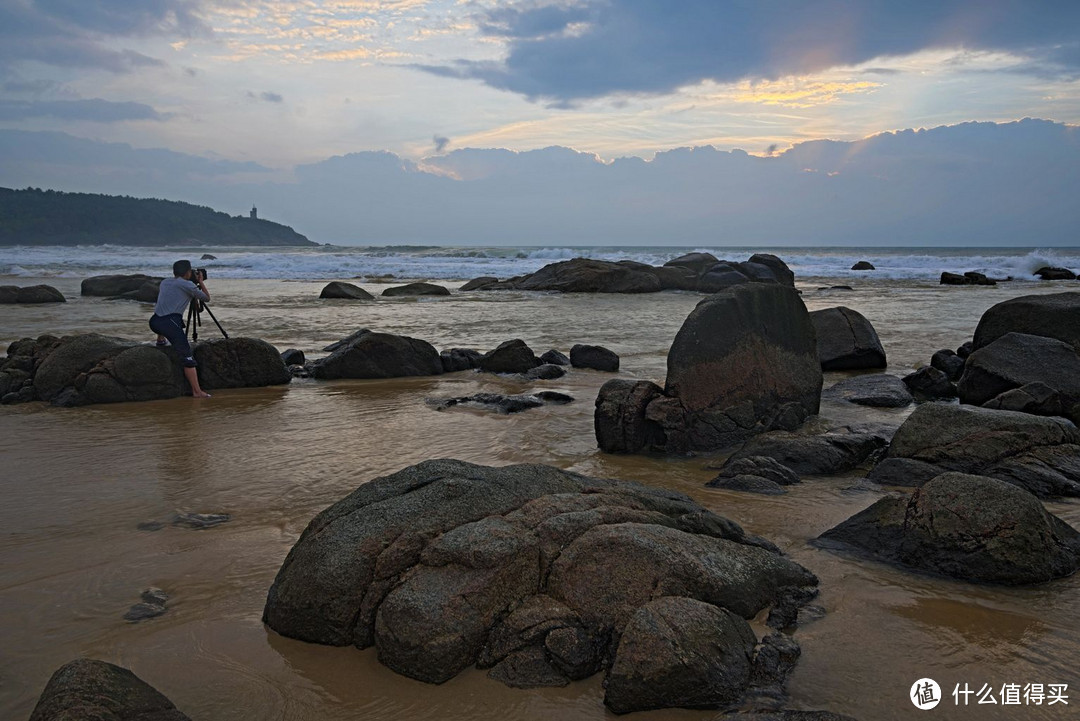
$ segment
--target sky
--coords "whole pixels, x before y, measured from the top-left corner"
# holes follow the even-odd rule
[[[373,242],[384,236],[432,242],[448,234],[438,221],[464,202],[475,210],[454,231],[455,242],[492,242],[574,229],[575,201],[617,214],[623,198],[653,194],[647,205],[690,235],[705,237],[717,222],[746,242],[758,237],[761,218],[731,205],[721,214],[692,208],[656,184],[661,159],[682,161],[675,185],[729,187],[730,174],[767,166],[771,173],[754,173],[755,208],[776,200],[794,180],[781,173],[821,172],[818,167],[797,167],[798,148],[829,140],[853,149],[881,148],[865,139],[912,129],[957,128],[949,138],[968,148],[964,166],[985,194],[1034,193],[1033,186],[1008,182],[991,189],[980,177],[979,163],[996,162],[996,148],[975,149],[965,137],[993,123],[1006,154],[1055,159],[1044,152],[1051,136],[1074,154],[1080,115],[1080,2],[1025,0],[517,0],[0,0],[0,148],[0,183],[161,196],[206,203],[237,214],[240,195],[262,204],[265,216],[291,223],[321,242]],[[320,200],[321,212],[294,209],[336,174],[334,182],[355,183],[355,191],[386,193],[386,183],[409,195],[389,198],[394,208],[430,207],[427,224],[367,207],[378,219]],[[927,176],[931,138],[917,135],[894,145],[906,154],[904,178]],[[574,199],[548,189],[546,183],[580,183],[578,163],[601,166]],[[544,222],[531,234],[524,225],[500,233],[511,219],[493,206],[507,203]],[[510,198],[497,181],[509,174],[533,173],[530,196]],[[1078,238],[1048,237],[1078,218],[1062,210],[1035,229],[1059,244],[1077,244]],[[899,219],[905,192],[894,180],[879,189]],[[1070,182],[1067,168],[1029,163],[1024,171]],[[868,207],[859,187],[838,196],[850,213]],[[800,237],[797,217],[787,226],[771,222],[766,234]],[[647,163],[635,185],[617,170],[637,160]],[[995,203],[1000,208],[1035,208],[1033,197]],[[848,235],[870,232],[874,219],[866,217]],[[819,224],[801,231],[807,239],[827,236]],[[958,226],[941,231],[941,242],[965,230]],[[824,172],[870,173],[865,165]],[[1048,125],[1019,125],[1022,118],[1046,119]],[[696,165],[685,160],[691,148],[702,149]],[[796,199],[806,208],[817,189]]]

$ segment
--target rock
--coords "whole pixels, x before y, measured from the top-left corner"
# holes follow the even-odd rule
[[[352,335],[346,345],[337,347],[329,356],[314,362],[308,367],[312,377],[318,379],[352,378],[356,379],[438,375],[444,371],[439,354],[432,345],[425,341],[404,336],[366,331],[362,331]]]
[[[488,675],[492,679],[514,688],[562,687],[568,684],[570,679],[554,666],[544,648],[536,647],[528,647],[508,655],[492,668]]]
[[[293,365],[286,366],[292,378],[310,378],[310,373],[306,366],[306,364],[304,365],[293,364]]]
[[[211,254],[206,253],[208,254],[203,254],[200,258],[200,260],[217,260],[217,257]]]
[[[30,721],[72,721],[79,719],[109,721],[190,721],[189,717],[180,712],[169,699],[127,669],[101,661],[89,659],[77,659],[64,665],[53,674],[42,693],[30,717]]]
[[[594,428],[599,449],[608,453],[639,453],[663,448],[665,441],[664,433],[660,425],[646,418],[646,409],[653,400],[663,396],[663,389],[651,382],[616,379],[608,381],[601,387],[595,403]]]
[[[1066,416],[1076,424],[1077,416],[1075,404],[1069,405],[1063,403],[1061,395],[1054,389],[1042,382],[1034,382],[1004,392],[982,404],[986,408],[1015,411],[1047,416]]]
[[[478,368],[483,355],[474,349],[454,348],[440,351],[440,359],[444,372],[454,372]]]
[[[420,296],[448,296],[452,293],[446,287],[429,283],[417,282],[395,287],[387,288],[382,292],[382,296],[387,297]]]
[[[705,486],[773,495],[786,493],[782,486],[797,484],[801,482],[796,473],[772,458],[764,456],[748,456],[739,458],[729,458],[719,469],[720,473]]]
[[[479,369],[486,372],[499,373],[524,373],[541,364],[529,346],[523,341],[519,339],[514,339],[502,343],[495,349],[483,355],[479,363]]]
[[[333,281],[326,285],[322,290],[319,297],[325,299],[374,300],[374,296],[367,291],[353,284],[339,281]]]
[[[283,362],[286,366],[291,366],[296,365],[303,366],[306,361],[305,355],[302,350],[290,348],[280,354]]]
[[[874,327],[865,317],[852,309],[841,306],[809,313],[816,334],[818,355],[823,370],[848,370],[886,367],[886,355]]]
[[[794,287],[794,274],[783,260],[772,254],[757,253],[751,256],[746,264],[741,264],[744,269],[749,268],[749,264],[762,265],[768,268],[776,282],[790,287]]]
[[[1080,291],[1053,294],[1021,296],[994,305],[983,314],[976,329],[973,341],[974,349],[982,348],[1008,333],[1013,332],[1058,339],[1080,349]]]
[[[876,407],[905,407],[913,402],[913,397],[907,385],[899,378],[888,374],[880,373],[853,377],[841,380],[823,392],[823,397],[851,402],[855,404]]]
[[[570,355],[571,365],[576,368],[585,368],[608,372],[617,372],[619,368],[619,356],[605,347],[581,344],[576,344],[571,348]]]
[[[499,279],[495,277],[486,276],[473,279],[467,282],[458,289],[461,291],[481,290],[485,287],[499,282]]]
[[[785,466],[798,475],[831,475],[848,472],[870,459],[872,454],[885,448],[890,442],[879,432],[849,432],[833,431],[816,435],[806,435],[782,431],[774,431],[750,439],[730,457],[734,460],[762,456],[770,458]]]
[[[655,274],[615,262],[580,258],[550,264],[514,283],[513,288],[520,290],[575,292],[627,293],[659,292],[662,288],[660,282]]]
[[[698,282],[698,290],[707,293],[716,293],[743,284],[751,282],[751,278],[731,263],[720,262],[700,275]]]
[[[1037,416],[1017,412],[943,403],[927,403],[916,408],[894,435],[887,454],[867,476],[870,480],[891,485],[917,486],[942,473],[952,471],[988,476],[1017,485],[1041,498],[1060,496],[1080,496],[1080,431],[1066,419]]]
[[[583,677],[599,668],[606,651],[642,606],[660,597],[675,595],[710,603],[747,619],[776,603],[785,588],[817,585],[812,573],[780,555],[770,543],[747,535],[734,523],[709,512],[683,494],[625,482],[590,478],[545,466],[523,465],[494,468],[447,460],[425,462],[360,485],[354,493],[317,515],[289,553],[268,594],[263,620],[278,633],[310,642],[377,648],[379,660],[397,672],[426,682],[442,683],[471,665],[497,666],[512,656],[499,672],[509,682]]]
[[[963,275],[949,272],[942,272],[940,278],[940,284],[945,285],[970,285],[970,280]]]
[[[290,383],[292,377],[276,348],[267,342],[256,338],[231,337],[198,342],[194,348],[194,357],[199,365],[198,375],[203,388],[209,390],[224,388],[263,387]]]
[[[540,356],[541,363],[558,365],[563,366],[567,366],[571,364],[570,360],[568,357],[557,350],[551,349]]]
[[[76,379],[104,360],[136,346],[133,342],[97,334],[64,337],[59,345],[42,362],[34,378],[37,394],[42,400],[51,401],[65,389],[74,386]],[[175,393],[179,396],[179,388]]]
[[[214,514],[205,514],[182,511],[178,510],[174,515],[171,521],[172,525],[180,525],[195,529],[204,529],[216,526],[231,520],[231,515],[226,513]]]
[[[645,417],[664,428],[664,451],[672,453],[721,449],[761,432],[777,428],[794,428],[818,411],[822,381],[813,328],[809,316],[796,290],[777,284],[753,283],[736,287],[703,300],[687,318],[668,353],[665,397],[651,400]]]
[[[555,391],[547,390],[538,392],[533,395],[546,403],[565,404],[575,401],[573,397],[567,394]]]
[[[969,283],[969,284],[980,285],[987,285],[991,286],[996,285],[996,280],[988,278],[985,274],[972,271],[968,271],[963,274]]]
[[[983,405],[1004,393],[1032,384],[1045,386],[1058,396],[1056,404],[1047,408],[1050,415],[1068,414],[1069,410],[1080,403],[1080,354],[1074,346],[1059,340],[1042,336],[1010,332],[973,352],[966,361],[965,369],[957,387],[961,402],[976,405]],[[1040,390],[1041,404],[1048,400],[1048,395]],[[1040,407],[1038,402],[1032,408]]]
[[[956,355],[966,360],[974,350],[974,346],[973,341],[967,341],[956,349]]]
[[[907,386],[917,401],[928,401],[956,397],[957,393],[955,386],[944,372],[930,366],[923,366],[916,371],[902,378],[903,383]]]
[[[528,380],[551,380],[559,378],[565,375],[567,371],[563,366],[552,364],[542,364],[527,371],[522,375]]]
[[[42,284],[31,286],[20,287],[14,286],[0,286],[0,304],[36,304],[58,302],[66,302],[65,297],[54,287]]]
[[[1042,280],[1076,280],[1077,276],[1074,272],[1068,269],[1055,267],[1043,267],[1033,273]]]
[[[124,614],[123,619],[131,622],[137,622],[160,616],[167,612],[166,603],[169,597],[163,590],[154,587],[145,590],[140,594],[141,602],[134,605]]]
[[[954,472],[941,474],[914,491],[910,498],[885,498],[820,536],[821,541],[853,548],[885,561],[949,577],[986,583],[1014,585],[1038,583],[1070,575],[1080,568],[1080,533],[1047,511],[1036,498],[1013,485],[991,478]]]
[[[333,353],[333,352],[348,346],[366,334],[372,332],[366,328],[361,328],[348,336],[327,346],[322,349],[324,352]]]
[[[677,267],[686,268],[692,271],[699,276],[720,262],[716,257],[709,253],[699,252],[692,252],[668,261],[663,265],[666,267]]]
[[[616,713],[675,707],[692,708],[716,708],[732,704],[740,699],[749,682],[756,637],[746,621],[729,611],[701,601],[677,596],[666,596],[649,602],[637,610],[622,634],[607,681],[604,703]]]
[[[154,279],[144,283],[136,290],[126,292],[109,298],[116,300],[132,300],[143,303],[155,303],[158,297],[161,279]]]
[[[801,648],[795,640],[784,634],[774,631],[763,638],[755,654],[750,681],[756,698],[766,697],[775,699],[778,703],[783,701],[786,696],[785,688],[787,680],[801,656]]]
[[[933,354],[930,365],[944,373],[950,382],[954,382],[958,381],[964,370],[965,362],[965,357],[962,357],[950,350],[946,349],[941,349]]]
[[[81,295],[88,296],[100,296],[104,297],[119,296],[125,293],[139,291],[146,282],[160,282],[163,278],[138,274],[133,275],[108,275],[91,277],[83,280],[81,284]]]
[[[495,411],[500,414],[511,414],[545,405],[545,399],[538,395],[508,395],[492,393],[478,393],[471,396],[443,399],[433,399],[428,402],[437,410],[442,410],[461,405],[479,406]],[[570,402],[558,398],[556,402]],[[568,399],[573,400],[568,396],[563,396]],[[564,394],[555,394],[560,397]]]
[[[854,271],[861,271],[876,270],[875,266],[871,263],[867,261],[857,261],[850,269]]]

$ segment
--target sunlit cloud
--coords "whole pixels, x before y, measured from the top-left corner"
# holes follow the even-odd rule
[[[731,96],[731,100],[738,103],[754,103],[795,108],[808,108],[833,102],[843,95],[871,92],[883,84],[869,81],[839,82],[816,81],[805,78],[789,78],[777,81],[742,82],[737,84]]]

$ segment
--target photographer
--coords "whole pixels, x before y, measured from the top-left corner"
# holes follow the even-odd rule
[[[192,350],[186,336],[182,315],[191,302],[209,301],[210,297],[202,276],[192,269],[190,261],[180,260],[173,264],[174,277],[161,281],[154,314],[149,321],[150,328],[160,336],[167,338],[180,357],[185,375],[192,389],[192,395],[196,398],[209,398],[211,395],[202,390],[199,384],[196,368],[196,362],[192,354]]]

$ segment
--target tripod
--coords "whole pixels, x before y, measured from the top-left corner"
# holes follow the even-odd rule
[[[204,310],[208,313],[225,339],[228,339],[228,335],[209,307],[203,302],[197,299],[192,299],[189,305],[186,326],[186,330],[191,333],[191,341],[198,341],[198,328],[202,325],[201,314]]]

